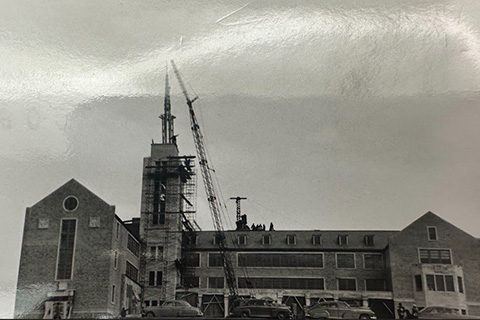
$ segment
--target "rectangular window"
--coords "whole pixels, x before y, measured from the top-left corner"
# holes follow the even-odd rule
[[[157,246],[157,254],[156,256],[157,260],[163,261],[164,257],[164,247],[162,246]]]
[[[237,244],[240,245],[246,245],[247,243],[247,236],[245,235],[239,235],[237,239]]]
[[[437,235],[437,231],[436,227],[427,227],[428,231],[428,240],[433,241],[434,241],[438,240]]]
[[[138,281],[138,269],[128,261],[126,261],[126,268],[125,275],[131,279],[135,281]]]
[[[213,238],[213,244],[216,245],[220,244],[223,239],[222,240],[223,236],[220,234],[215,234]]]
[[[271,245],[271,236],[269,235],[263,235],[262,238],[262,244],[265,245]]]
[[[152,300],[151,302],[151,306],[156,307],[154,306],[158,306],[158,301],[156,300]]]
[[[111,303],[115,304],[113,303],[115,303],[115,299],[116,287],[115,285],[112,285],[111,299]]]
[[[217,253],[209,253],[208,256],[208,266],[211,267],[223,267],[223,258],[221,254]]]
[[[307,289],[318,290],[325,290],[324,282],[324,278],[285,278],[287,277],[279,278],[264,278],[266,277],[258,278],[253,278],[238,278],[238,284],[239,288],[260,289],[297,289],[303,290]]]
[[[150,246],[150,260],[156,260],[157,258],[157,247],[155,246]]]
[[[324,265],[323,260],[323,253],[238,253],[238,267],[252,267],[275,268],[323,268]]]
[[[355,254],[341,254],[337,253],[336,256],[337,264],[337,268],[354,269],[355,267]]]
[[[200,254],[198,253],[187,253],[185,256],[184,260],[184,264],[188,267],[200,267]]]
[[[454,292],[455,291],[454,286],[454,280],[453,276],[447,275],[445,277],[445,283],[446,291],[450,292]]]
[[[118,265],[118,252],[116,251],[114,251],[114,269],[117,269]]]
[[[366,269],[370,269],[379,270],[384,268],[384,265],[383,258],[382,254],[365,254],[363,255],[364,259],[364,268]]]
[[[149,274],[149,279],[148,283],[151,287],[152,286],[155,284],[155,273],[154,271],[150,271]]]
[[[313,235],[312,238],[312,244],[315,245],[321,245],[321,235]]]
[[[423,289],[422,276],[420,275],[415,275],[415,287],[416,291],[422,291]]]
[[[56,280],[70,280],[72,277],[72,271],[74,256],[74,250],[76,231],[76,219],[64,219],[61,223],[61,230],[57,264],[57,271]]]
[[[439,291],[445,291],[444,275],[435,275],[436,290]]]
[[[222,277],[208,277],[208,288],[224,288],[224,278]]]
[[[340,245],[348,245],[348,235],[338,235],[337,242]]]
[[[162,271],[157,271],[156,274],[157,278],[156,276],[156,286],[161,286],[162,284],[163,279],[163,275]]]
[[[185,277],[184,280],[184,286],[187,288],[198,288],[199,286],[199,277],[191,276],[189,277]]]
[[[138,242],[134,239],[132,235],[128,234],[127,247],[128,250],[136,256],[138,257],[139,256],[140,246]]]
[[[366,289],[368,291],[386,291],[386,281],[383,279],[367,279],[366,281],[365,279]]]
[[[146,307],[149,307],[150,305],[150,300],[145,300],[144,302]]]
[[[465,292],[464,291],[463,285],[463,281],[462,277],[457,277],[458,287],[458,291],[461,293]]]
[[[435,291],[436,289],[435,284],[435,280],[433,275],[426,275],[426,279],[427,289],[430,291]]]
[[[356,291],[356,279],[337,279],[338,283],[338,290],[343,291]]]
[[[296,236],[294,235],[287,235],[286,239],[286,243],[289,245],[295,245],[296,243]]]
[[[374,235],[365,235],[364,240],[365,245],[368,246],[374,246]]]
[[[449,249],[419,249],[420,263],[433,264],[452,264],[451,253]]]

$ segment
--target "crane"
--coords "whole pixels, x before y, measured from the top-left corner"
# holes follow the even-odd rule
[[[198,95],[192,99],[189,96],[180,74],[173,60],[171,60],[172,66],[188,106],[190,117],[191,128],[196,149],[203,180],[215,230],[215,240],[223,260],[223,268],[229,290],[230,296],[234,301],[238,296],[238,292],[236,283],[235,274],[229,253],[227,252],[226,239],[221,216],[221,204],[216,194],[211,172],[214,171],[209,167],[206,152],[203,136],[194,111],[193,104],[198,98]]]

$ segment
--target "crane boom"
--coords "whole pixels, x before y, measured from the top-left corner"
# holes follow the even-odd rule
[[[223,261],[223,268],[229,289],[230,295],[234,298],[238,297],[235,275],[230,256],[227,251],[225,234],[222,222],[220,200],[217,198],[211,172],[211,168],[209,167],[204,143],[204,139],[193,108],[193,102],[199,98],[197,97],[190,99],[184,84],[179,72],[173,60],[171,62],[173,69],[187,102],[190,116],[191,128],[201,170],[203,180],[215,230],[215,240],[219,248]]]

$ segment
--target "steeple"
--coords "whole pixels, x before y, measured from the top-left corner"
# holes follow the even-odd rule
[[[168,66],[166,70],[165,85],[164,111],[164,112],[160,117],[162,120],[162,144],[176,144],[176,137],[174,134],[174,121],[175,117],[171,114],[170,91],[168,75]]]

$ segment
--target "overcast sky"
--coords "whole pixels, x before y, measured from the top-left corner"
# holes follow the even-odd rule
[[[78,1],[38,1],[4,0],[0,2],[0,202],[1,213],[0,317],[12,317],[25,208],[31,206],[73,177],[117,209],[117,214],[125,220],[140,214],[142,158],[149,155],[150,139],[161,140],[161,129],[158,116],[162,108],[166,61],[175,59],[192,92],[200,96],[196,107],[207,142],[207,147],[225,199],[237,195],[249,198],[241,204],[251,223],[274,224],[277,229],[357,229],[400,230],[429,210],[480,238],[480,141],[480,3],[475,0],[442,1],[340,0],[308,1],[132,1],[128,0]],[[171,74],[172,103],[181,154],[195,155],[185,102],[175,80]],[[202,186],[198,186],[198,220],[203,229],[213,229]],[[227,201],[232,222],[234,218],[234,202]]]

